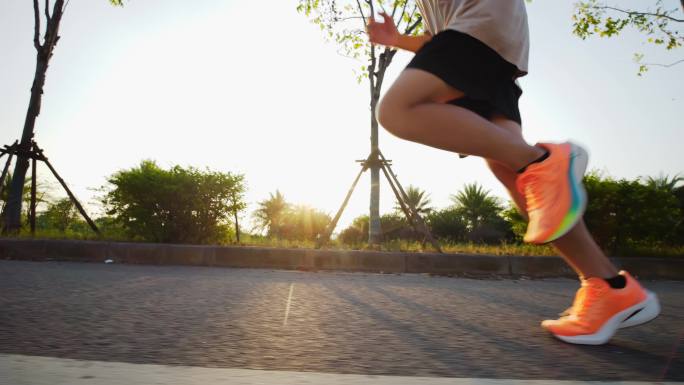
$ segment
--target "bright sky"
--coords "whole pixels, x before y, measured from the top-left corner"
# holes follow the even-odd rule
[[[36,138],[56,168],[91,211],[97,211],[94,189],[105,184],[105,177],[120,169],[134,167],[143,159],[153,159],[165,167],[177,164],[246,174],[250,210],[278,188],[291,203],[310,205],[334,214],[360,168],[353,160],[365,158],[370,150],[369,95],[367,83],[357,84],[351,71],[363,64],[338,55],[334,44],[324,42],[322,33],[295,10],[296,0],[239,1],[235,0],[134,0],[123,8],[112,8],[107,0],[71,0],[63,22],[60,41],[48,72],[42,111],[36,126]],[[536,0],[528,6],[531,40],[530,75],[522,79],[524,93],[521,102],[525,136],[530,142],[572,139],[586,145],[592,154],[590,166],[622,179],[684,172],[684,122],[684,65],[654,69],[640,78],[631,57],[636,50],[647,54],[646,61],[671,63],[684,57],[684,49],[667,54],[642,45],[642,37],[632,32],[615,39],[581,40],[571,35],[572,2]],[[32,5],[27,0],[3,0],[0,4],[0,52],[4,53],[0,75],[0,144],[9,144],[20,137],[35,67]],[[430,192],[434,207],[445,207],[464,183],[477,181],[502,198],[505,193],[478,158],[461,160],[449,153],[402,141],[382,131],[379,142],[403,185],[413,184]],[[340,223],[345,225],[368,211],[370,174],[364,176]],[[411,57],[405,53],[397,55],[387,77],[391,82]],[[388,185],[382,182],[381,212],[389,212],[395,203]],[[679,0],[666,0],[667,6],[677,7]],[[622,0],[620,4],[636,4],[637,0]]]

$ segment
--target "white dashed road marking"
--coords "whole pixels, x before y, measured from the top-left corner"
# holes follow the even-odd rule
[[[290,284],[290,288],[286,306],[285,315],[283,323],[283,326],[286,326],[287,324],[288,319],[290,310],[291,303],[293,292],[294,287],[294,283]]]

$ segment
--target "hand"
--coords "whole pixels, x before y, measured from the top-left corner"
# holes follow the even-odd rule
[[[368,24],[366,27],[370,42],[374,44],[378,44],[388,46],[396,46],[399,40],[400,34],[391,16],[384,12],[379,12],[383,19],[383,23],[376,22],[372,16],[369,19]]]

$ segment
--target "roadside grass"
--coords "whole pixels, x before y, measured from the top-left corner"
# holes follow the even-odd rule
[[[637,246],[623,250],[616,254],[627,257],[652,257],[675,258],[684,258],[684,246],[663,246],[658,245],[654,246]]]
[[[444,253],[486,254],[493,255],[551,256],[557,255],[551,247],[512,243],[490,244],[439,242]],[[294,248],[316,248],[316,242],[312,241],[297,241],[274,239],[258,236],[243,235],[241,238],[241,245],[250,246]],[[436,252],[429,243],[424,245],[420,242],[416,241],[402,240],[392,240],[381,243],[379,251],[400,252]],[[351,250],[371,250],[367,243],[345,244],[333,239],[323,248],[328,249]]]
[[[504,242],[497,244],[460,243],[440,241],[440,245],[444,253],[459,254],[480,254],[506,256],[557,256],[556,251],[550,245],[536,245]],[[274,239],[259,235],[247,234],[241,234],[240,244],[233,237],[219,244],[226,246],[266,247],[304,249],[316,249],[316,242],[311,240],[298,240]],[[101,238],[91,231],[83,232],[48,230],[37,230],[34,238],[41,239],[84,240],[103,240],[117,242],[139,242],[130,239],[119,233],[105,233]],[[684,258],[684,246],[640,245],[608,254],[624,257],[643,257]],[[391,240],[381,243],[380,248],[375,250],[393,252],[436,252],[430,244],[407,240]],[[367,243],[345,244],[334,239],[322,248],[332,250],[371,250]],[[26,228],[16,237],[24,239],[33,238]]]

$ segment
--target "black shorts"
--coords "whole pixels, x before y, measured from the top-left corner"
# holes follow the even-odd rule
[[[516,84],[514,79],[518,71],[517,67],[504,59],[494,50],[474,37],[454,30],[446,30],[437,34],[418,51],[407,67],[424,70],[438,77],[454,88],[464,93],[464,97],[447,102],[468,109],[489,120],[493,114],[498,113],[520,124],[521,120],[518,104],[522,91]]]

